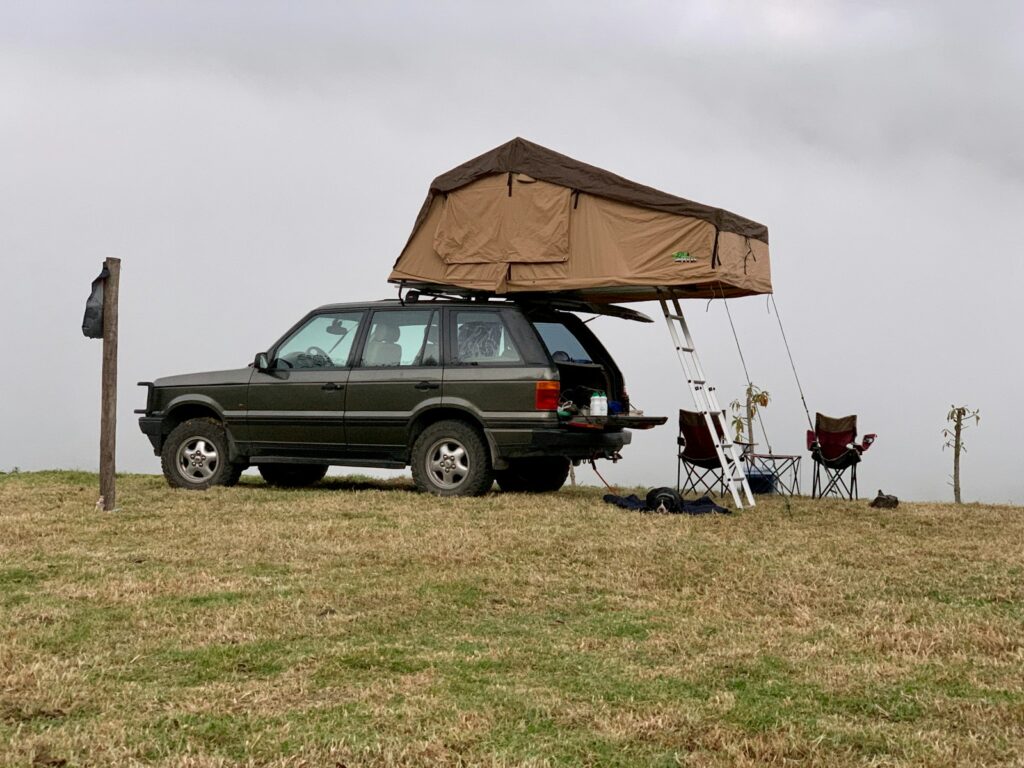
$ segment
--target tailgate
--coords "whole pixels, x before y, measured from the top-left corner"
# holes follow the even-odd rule
[[[593,416],[578,414],[572,416],[565,423],[569,428],[588,429],[622,428],[637,429],[649,429],[666,423],[668,416],[651,416],[620,414],[612,414],[608,416]]]

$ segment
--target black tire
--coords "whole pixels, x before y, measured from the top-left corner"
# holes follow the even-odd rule
[[[230,486],[236,484],[245,466],[230,462],[227,434],[222,424],[214,418],[194,418],[181,423],[171,431],[164,443],[161,453],[161,464],[163,473],[170,486],[195,490],[204,490],[213,486]]]
[[[564,484],[569,474],[570,462],[566,457],[539,457],[510,460],[508,469],[495,471],[495,477],[502,491],[507,492],[522,492],[541,493],[558,491]]]
[[[270,485],[288,488],[294,488],[310,486],[322,480],[328,469],[328,465],[284,464],[262,464],[257,467],[264,480]]]
[[[489,451],[480,432],[466,422],[455,420],[446,420],[430,425],[417,437],[412,450],[412,477],[419,490],[442,496],[477,496],[486,493],[492,486],[494,477]]]

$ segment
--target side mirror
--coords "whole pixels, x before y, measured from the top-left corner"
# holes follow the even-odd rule
[[[270,367],[269,358],[267,352],[261,352],[256,355],[252,367],[258,371],[267,371]]]

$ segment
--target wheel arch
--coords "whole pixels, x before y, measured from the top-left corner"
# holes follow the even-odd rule
[[[213,418],[224,424],[224,419],[222,413],[212,402],[190,400],[173,403],[167,410],[163,419],[162,430],[165,436],[178,425],[193,418]]]
[[[181,424],[189,420],[197,418],[210,418],[218,421],[225,431],[229,450],[229,458],[233,463],[243,458],[239,452],[237,443],[219,408],[212,400],[204,399],[202,400],[190,400],[173,402],[168,408],[161,423],[161,446],[171,431]]]
[[[465,422],[478,431],[484,439],[489,451],[492,464],[495,468],[503,468],[505,464],[498,456],[497,446],[489,432],[478,417],[467,409],[450,406],[438,406],[421,411],[410,421],[407,443],[411,462],[412,447],[422,432],[431,425],[441,421],[450,420],[456,420]]]

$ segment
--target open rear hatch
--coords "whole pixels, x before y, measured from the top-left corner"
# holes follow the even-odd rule
[[[574,414],[565,418],[564,425],[572,429],[597,429],[601,430],[625,428],[645,430],[665,424],[668,416],[650,416],[626,414],[611,414],[607,416],[593,416],[581,414]]]
[[[597,305],[561,300],[549,300],[545,306],[527,305],[528,316],[558,371],[560,388],[559,415],[562,426],[571,429],[613,431],[624,429],[648,429],[667,423],[665,416],[646,416],[631,408],[622,373],[606,349],[583,321],[571,312],[591,312],[651,323],[650,318],[636,311],[612,305]],[[590,413],[591,397],[596,394],[604,395],[608,404],[608,415],[595,416]]]

